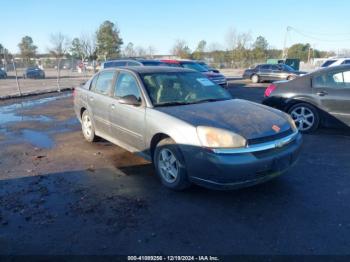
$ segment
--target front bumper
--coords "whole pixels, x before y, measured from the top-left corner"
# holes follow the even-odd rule
[[[189,177],[192,182],[207,187],[217,189],[232,189],[250,186],[265,182],[285,172],[297,161],[302,142],[302,136],[298,133],[293,140],[282,146],[253,152],[223,153],[216,153],[212,151],[201,148],[188,148],[182,150],[184,155]]]

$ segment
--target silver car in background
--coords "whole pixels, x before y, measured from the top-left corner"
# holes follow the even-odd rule
[[[103,70],[94,76],[83,86],[76,88],[74,95],[75,112],[82,124],[83,136],[92,143],[98,136],[139,155],[154,163],[155,171],[164,185],[170,189],[181,190],[194,183],[213,188],[228,189],[252,185],[266,181],[286,171],[297,159],[302,139],[292,119],[281,111],[248,101],[232,98],[230,93],[201,74],[189,69],[170,67],[126,67]]]

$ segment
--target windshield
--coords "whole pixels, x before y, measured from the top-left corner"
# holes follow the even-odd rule
[[[186,104],[191,104],[225,100],[232,99],[232,96],[223,88],[217,85],[201,74],[200,73],[184,72],[179,72],[175,73],[152,73],[140,74],[150,98],[154,106],[166,106]]]
[[[208,70],[206,68],[199,64],[195,63],[182,63],[182,66],[185,68],[191,69],[199,72],[208,72]]]
[[[286,64],[282,65],[283,69],[284,70],[288,72],[294,72],[295,70],[295,69],[288,65],[284,65]]]

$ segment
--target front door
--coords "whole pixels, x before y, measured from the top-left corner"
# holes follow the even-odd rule
[[[319,107],[324,111],[328,113],[342,123],[346,125],[350,126],[350,70],[335,70],[330,72],[323,73],[313,78],[313,93],[317,98],[319,103]]]
[[[120,71],[116,80],[113,94],[114,98],[114,102],[110,105],[109,116],[111,124],[112,136],[114,137],[131,151],[142,151],[145,147],[144,135],[145,131],[145,106],[143,102],[140,106],[127,105],[119,103],[118,100],[126,96],[134,95],[139,101],[143,101],[139,84],[136,76],[130,72]]]

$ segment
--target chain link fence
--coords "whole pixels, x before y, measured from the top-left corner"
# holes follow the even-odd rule
[[[4,69],[7,75],[7,79],[0,79],[0,98],[13,97],[31,94],[60,91],[71,89],[84,83],[93,75],[96,70],[96,65],[92,62],[86,62],[82,63],[80,60],[72,59],[62,59],[59,61],[53,58],[48,58],[44,59],[40,59],[25,61],[18,59],[10,59],[1,63],[0,68]],[[34,73],[30,72],[34,70]],[[60,65],[58,69],[58,64]]]

